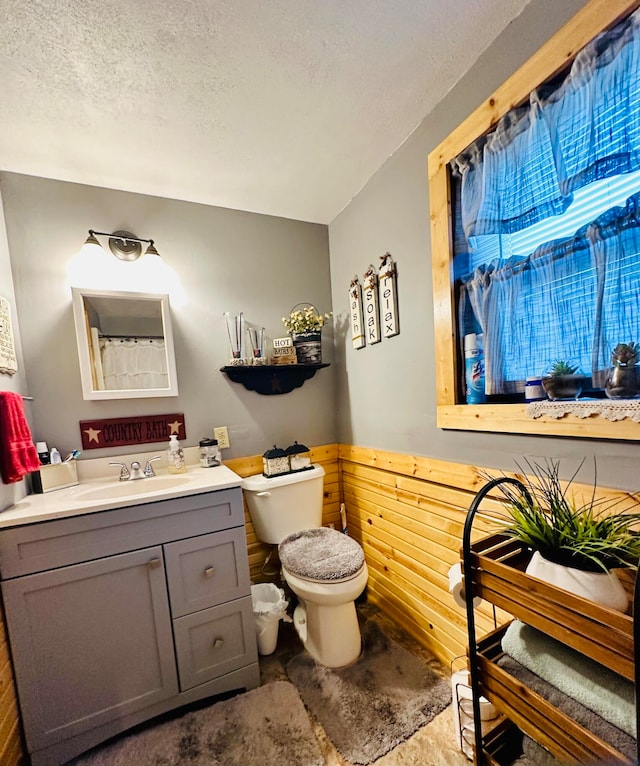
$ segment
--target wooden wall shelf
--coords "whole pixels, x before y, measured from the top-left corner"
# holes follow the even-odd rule
[[[306,365],[299,364],[291,365],[261,365],[225,366],[221,368],[221,372],[225,373],[231,381],[242,384],[247,390],[251,390],[263,395],[275,395],[289,393],[294,389],[302,386],[305,381],[313,377],[318,369],[329,367],[329,362],[320,364]]]

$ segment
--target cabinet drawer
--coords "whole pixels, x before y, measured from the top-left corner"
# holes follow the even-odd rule
[[[240,487],[223,490],[99,512],[3,530],[0,534],[0,576],[4,579],[86,561],[242,525],[245,521]]]
[[[249,664],[257,661],[257,649],[251,597],[250,596],[173,620],[180,685],[182,692]]]
[[[218,604],[245,596],[250,591],[250,583],[245,529],[241,527],[170,543],[165,546],[165,556],[168,578],[171,608],[174,619]]]

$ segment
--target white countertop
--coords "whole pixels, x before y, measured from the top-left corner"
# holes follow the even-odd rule
[[[223,464],[215,467],[203,468],[198,465],[189,465],[185,474],[170,474],[164,469],[158,469],[155,477],[123,482],[112,476],[83,481],[78,485],[41,494],[29,495],[0,513],[0,529],[129,506],[237,487],[241,486],[241,477]]]

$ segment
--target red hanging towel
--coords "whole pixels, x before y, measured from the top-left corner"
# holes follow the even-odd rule
[[[26,420],[22,396],[14,392],[2,391],[0,395],[0,475],[4,483],[8,484],[20,481],[26,474],[39,469],[41,464]]]

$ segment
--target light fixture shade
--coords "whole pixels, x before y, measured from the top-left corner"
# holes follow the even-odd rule
[[[86,239],[84,244],[87,245],[97,245],[101,247],[101,246],[94,233],[92,230],[89,230],[87,239]]]
[[[89,234],[84,243],[81,249],[81,256],[91,256],[96,257],[104,254],[104,250],[102,246],[95,236],[93,231],[89,229]]]
[[[149,255],[158,256],[160,259],[160,255],[155,247],[153,240],[151,240],[145,252],[145,256]]]

